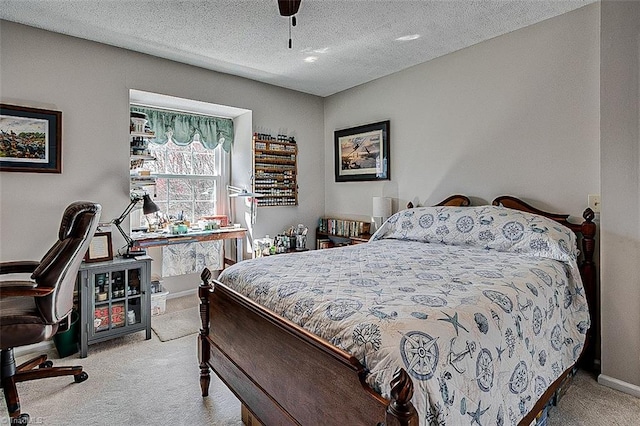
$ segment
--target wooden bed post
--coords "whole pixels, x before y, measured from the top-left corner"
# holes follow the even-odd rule
[[[405,370],[401,368],[394,374],[394,378],[391,382],[391,399],[387,409],[385,426],[416,426],[419,424],[418,419],[418,415],[413,405],[410,401],[413,395],[413,382]]]
[[[198,295],[200,299],[200,314],[202,326],[199,332],[198,341],[198,353],[200,373],[200,383],[202,395],[204,397],[208,396],[208,392],[210,383],[210,369],[208,364],[210,357],[210,352],[209,343],[207,339],[209,332],[209,301],[208,294],[211,287],[209,283],[211,276],[211,272],[205,267],[201,274],[201,282],[198,289]]]
[[[591,319],[591,326],[587,334],[587,338],[585,350],[582,357],[582,366],[590,371],[596,370],[595,357],[596,359],[596,353],[597,336],[599,336],[599,316],[596,266],[593,259],[595,248],[595,243],[596,225],[593,221],[595,214],[589,207],[583,213],[584,222],[580,226],[580,231],[582,235],[582,244],[583,260],[580,266],[581,275],[584,285],[589,308],[589,312]]]
[[[595,264],[593,259],[595,248],[595,241],[596,225],[592,222],[596,214],[588,207],[583,214],[584,221],[581,225],[581,232],[583,237],[582,241],[582,245],[584,256],[583,262],[581,266],[582,270],[582,277],[584,281],[587,281],[593,285],[589,286],[595,289],[596,271]]]

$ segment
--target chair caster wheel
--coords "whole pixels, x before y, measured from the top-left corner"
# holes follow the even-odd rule
[[[30,418],[28,414],[24,413],[23,413],[18,416],[19,417],[11,418],[10,423],[12,425],[27,425],[29,421]]]
[[[77,375],[74,375],[74,379],[75,383],[80,383],[86,381],[88,378],[88,374],[84,371]]]
[[[48,360],[40,364],[39,365],[38,367],[41,368],[49,368],[53,367],[53,362],[50,360]]]

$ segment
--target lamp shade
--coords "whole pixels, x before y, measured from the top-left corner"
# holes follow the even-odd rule
[[[159,207],[153,202],[148,194],[143,195],[143,214],[146,214],[144,215],[155,213],[159,211]]]
[[[387,197],[373,197],[373,201],[372,216],[375,217],[380,217],[384,219],[388,218],[392,213],[392,202],[391,198]]]

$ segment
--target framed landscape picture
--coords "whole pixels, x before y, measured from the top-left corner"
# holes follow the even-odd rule
[[[354,181],[390,180],[389,165],[389,121],[380,122],[337,131],[334,132],[335,154],[335,182]]]
[[[62,157],[61,136],[62,120],[60,111],[56,111],[9,105],[0,104],[0,171],[62,173]]]

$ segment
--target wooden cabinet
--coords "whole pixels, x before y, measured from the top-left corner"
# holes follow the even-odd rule
[[[152,259],[147,256],[133,258],[116,258],[110,261],[91,263],[83,263],[79,269],[77,281],[80,303],[80,356],[84,358],[87,354],[89,344],[107,340],[127,334],[145,330],[147,339],[151,339],[150,298],[150,264]]]
[[[266,140],[253,136],[253,170],[254,174],[253,191],[263,195],[257,198],[257,207],[276,206],[291,206],[298,205],[297,162],[298,149],[297,144],[280,140]]]
[[[316,229],[316,249],[328,248],[343,245],[350,245],[368,242],[371,236],[370,232],[371,226],[370,222],[343,219],[327,218],[321,218]]]

